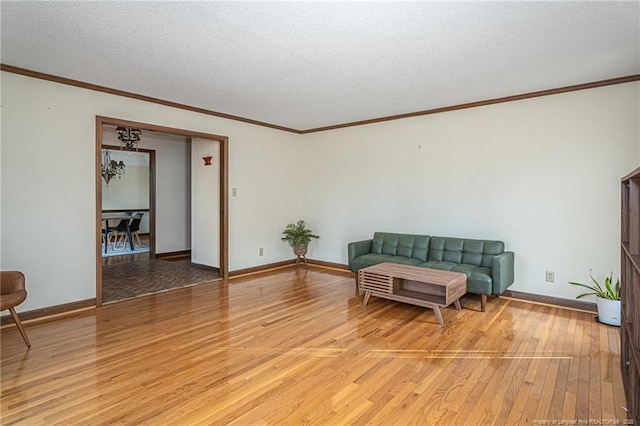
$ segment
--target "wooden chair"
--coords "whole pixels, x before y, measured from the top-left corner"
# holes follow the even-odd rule
[[[25,284],[25,277],[23,273],[18,271],[0,271],[0,285],[1,289],[0,294],[0,310],[8,309],[12,317],[27,346],[31,347],[30,343],[19,317],[14,308],[25,300],[27,296]]]

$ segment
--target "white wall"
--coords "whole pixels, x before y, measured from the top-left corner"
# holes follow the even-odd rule
[[[187,250],[191,248],[190,221],[190,205],[191,201],[190,174],[190,146],[187,139],[181,136],[160,134],[152,132],[145,132],[145,147],[155,150],[156,192],[156,253],[163,253]]]
[[[386,231],[501,240],[515,253],[516,277],[512,290],[570,298],[579,292],[566,281],[587,279],[590,267],[599,278],[619,268],[620,202],[620,178],[638,165],[638,115],[639,111],[638,82],[426,116],[305,135],[305,155],[312,160],[306,164],[303,215],[321,238],[310,245],[309,257],[333,262],[347,263],[347,242],[370,238],[375,231]],[[545,283],[545,270],[555,271],[555,284]]]
[[[1,166],[1,224],[0,267],[5,270],[18,269],[26,273],[29,297],[20,307],[21,312],[95,297],[96,273],[96,242],[95,137],[96,116],[98,115],[228,136],[230,152],[230,186],[238,186],[238,196],[230,201],[230,251],[229,268],[234,270],[291,258],[291,251],[281,245],[279,234],[298,206],[297,195],[302,184],[297,170],[289,165],[296,164],[301,145],[298,135],[126,98],[3,72],[1,76],[2,143]],[[172,199],[157,199],[158,207],[175,203]],[[258,257],[258,247],[265,247],[265,257]],[[70,224],[68,233],[59,224]]]
[[[286,224],[303,218],[321,238],[310,243],[309,258],[345,264],[347,242],[370,237],[377,230],[502,239],[516,254],[516,290],[572,298],[577,291],[564,282],[588,278],[589,267],[599,276],[619,269],[619,178],[639,165],[639,82],[484,107],[306,135],[298,135],[2,72],[1,217],[0,268],[24,270],[28,278],[29,297],[19,310],[29,310],[95,297],[96,264],[95,205],[95,116],[100,115],[220,135],[229,136],[229,188],[237,188],[237,196],[229,199],[229,266],[231,271],[293,258],[290,247],[279,239]],[[545,269],[556,271],[556,284],[544,283]],[[68,223],[74,229],[60,237],[60,223]],[[169,205],[174,199],[157,201]]]
[[[265,130],[253,125],[252,131],[244,134],[247,143],[235,143],[230,140],[229,155],[229,186],[230,190],[229,207],[229,252],[230,270],[246,268],[294,258],[289,245],[280,240],[285,225],[300,217],[300,194],[304,189],[306,174],[301,168],[300,160],[304,154],[303,145],[299,135],[276,131],[282,138],[266,137]],[[234,187],[238,191],[236,196],[230,195]],[[264,256],[259,255],[259,248],[264,248]]]
[[[196,264],[214,267],[220,267],[220,230],[219,225],[220,189],[220,142],[196,138],[192,138],[191,145],[191,201],[191,240],[193,241],[191,249],[191,261]],[[206,156],[212,156],[211,165],[205,167],[203,159]]]
[[[103,209],[113,210],[122,209],[149,209],[149,166],[126,165],[124,174],[119,177],[115,177],[111,179],[108,186],[104,180],[102,182],[102,202]]]

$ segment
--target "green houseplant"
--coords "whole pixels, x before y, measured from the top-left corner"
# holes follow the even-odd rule
[[[303,220],[300,220],[296,223],[291,223],[287,225],[283,232],[282,241],[286,241],[293,247],[294,253],[298,256],[302,256],[306,255],[309,243],[313,238],[317,239],[319,236],[313,234],[313,231],[308,228]]]
[[[620,326],[621,314],[621,286],[619,278],[614,285],[612,271],[609,276],[605,277],[603,286],[593,277],[591,269],[589,275],[594,284],[588,284],[577,282],[568,282],[571,284],[585,288],[591,291],[577,295],[576,298],[580,298],[591,295],[595,295],[598,312],[598,321],[609,325]]]

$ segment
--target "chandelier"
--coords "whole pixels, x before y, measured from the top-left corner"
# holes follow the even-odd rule
[[[125,172],[125,165],[123,161],[116,162],[116,161],[111,159],[109,150],[103,150],[102,173],[101,171],[102,176],[106,183],[107,187],[111,179],[118,175],[119,179]]]
[[[141,130],[133,128],[119,126],[115,129],[118,134],[118,138],[122,144],[122,148],[131,149],[135,148],[138,151],[138,143],[140,140]]]

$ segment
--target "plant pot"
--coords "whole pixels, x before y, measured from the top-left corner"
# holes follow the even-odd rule
[[[621,304],[620,300],[613,300],[597,297],[596,299],[598,314],[598,321],[605,324],[616,326],[621,326]]]
[[[296,254],[298,256],[305,256],[307,252],[308,248],[308,246],[306,245],[295,245],[293,248],[294,254]]]

